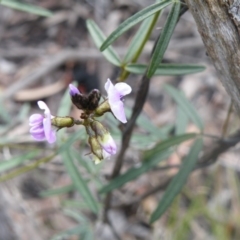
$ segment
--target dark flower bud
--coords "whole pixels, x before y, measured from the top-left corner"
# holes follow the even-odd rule
[[[88,96],[86,96],[80,93],[80,92],[76,87],[71,84],[69,86],[70,91],[69,92],[71,96],[71,99],[74,105],[78,108],[83,110],[87,110],[91,111],[95,110],[98,106],[101,95],[99,91],[100,90],[95,89],[90,92]]]

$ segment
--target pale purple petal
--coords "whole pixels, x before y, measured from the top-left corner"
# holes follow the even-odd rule
[[[111,155],[115,155],[117,151],[117,147],[115,142],[109,133],[107,137],[105,140],[106,141],[101,141],[101,142],[99,141],[100,144],[103,149],[104,150]]]
[[[29,119],[29,125],[31,126],[30,133],[34,139],[39,141],[46,140],[50,143],[52,143],[56,141],[56,134],[55,130],[52,129],[51,120],[53,117],[47,105],[42,101],[38,101],[38,105],[40,109],[44,110],[44,113],[45,117],[39,114],[33,114]]]
[[[43,124],[45,136],[48,142],[51,143],[55,142],[56,140],[56,135],[54,130],[52,130],[51,121],[51,117],[50,120],[48,115],[43,121]]]
[[[34,114],[30,116],[29,121],[29,125],[31,126],[38,125],[38,124],[42,123],[42,122],[44,118],[41,114]]]
[[[44,133],[43,125],[41,123],[40,125],[36,125],[32,127],[31,126],[30,132],[31,134],[35,134]]]
[[[109,103],[112,111],[114,115],[117,119],[123,123],[126,123],[127,121],[124,110],[124,106],[122,101],[119,101],[112,103],[111,104],[109,100]]]
[[[114,87],[110,79],[109,78],[105,84],[105,89],[108,93],[110,87]]]
[[[43,133],[37,133],[39,134],[36,133],[32,134],[34,133],[31,134],[34,139],[38,141],[42,141],[46,139],[45,136],[45,134]]]
[[[131,88],[128,84],[124,83],[118,83],[114,86],[111,81],[112,80],[108,79],[105,85],[105,88],[108,94],[108,100],[111,110],[115,116],[118,120],[124,123],[128,122],[127,121],[124,110],[124,106],[122,101],[122,97],[125,95],[130,93],[131,92]]]
[[[81,94],[79,90],[72,84],[69,84],[69,94],[72,96],[79,94]]]
[[[117,83],[115,86],[115,87],[122,97],[123,96],[124,96],[130,93],[131,93],[132,89],[129,85],[123,82],[119,82],[121,83]]]

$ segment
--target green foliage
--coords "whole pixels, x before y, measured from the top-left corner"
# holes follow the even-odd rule
[[[106,38],[103,33],[93,20],[87,20],[86,24],[89,32],[97,48],[101,48],[100,47],[105,40]],[[114,65],[119,66],[121,65],[119,56],[118,55],[112,47],[110,46],[104,51],[103,52],[104,57],[111,63]]]
[[[162,151],[158,156],[158,158],[154,158],[148,161],[143,162],[140,167],[135,167],[131,168],[125,173],[110,181],[110,183],[103,187],[100,191],[100,193],[106,193],[111,191],[117,188],[119,188],[126,183],[137,178],[138,177],[149,170],[154,166],[158,164],[159,162],[167,159],[168,156],[169,158],[170,152],[168,151]]]
[[[158,66],[162,61],[165,52],[170,41],[170,39],[174,30],[179,16],[180,6],[180,2],[175,2],[173,5],[171,10],[168,16],[166,23],[158,40],[151,59],[147,72],[147,77],[150,78],[153,76],[158,67]]]
[[[23,11],[34,14],[42,16],[47,17],[51,16],[52,14],[50,11],[40,7],[35,6],[30,4],[24,3],[20,1],[6,0],[1,0],[0,3],[1,5],[12,8],[18,10]]]
[[[205,70],[205,66],[186,64],[167,64],[163,63],[165,64],[158,64],[157,68],[154,73],[154,75],[166,76],[183,75],[197,73]],[[136,74],[140,74],[141,75],[145,73],[148,67],[148,65],[142,64],[128,64],[123,68],[129,72]]]
[[[75,164],[69,151],[66,151],[62,153],[62,155],[64,164],[75,186],[79,193],[83,198],[93,212],[97,214],[99,209],[98,204],[92,195],[88,187],[86,182],[81,175],[78,170],[76,165]]]
[[[100,48],[101,51],[103,51],[110,45],[119,37],[126,31],[138,23],[149,17],[154,14],[161,10],[170,4],[171,4],[172,0],[165,0],[151,5],[140,11],[129,18],[119,25],[119,27],[114,31],[110,34],[110,35],[104,42]]]
[[[197,162],[199,153],[202,149],[202,141],[201,139],[197,139],[194,144],[191,148],[189,153],[185,158],[179,171],[168,186],[156,210],[152,214],[150,219],[150,223],[152,223],[161,217],[162,215],[168,208],[171,204],[174,199],[179,193],[183,187],[188,177],[192,171],[194,167]]]
[[[165,85],[164,88],[167,92],[176,102],[179,106],[192,121],[197,125],[202,132],[203,130],[203,123],[196,110],[192,105],[186,98],[182,93],[173,87],[169,85]]]

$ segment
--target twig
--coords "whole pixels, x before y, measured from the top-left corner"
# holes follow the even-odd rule
[[[227,130],[229,123],[230,118],[233,108],[233,102],[231,99],[231,102],[229,106],[226,118],[223,125],[222,133],[222,137],[223,137],[227,134]]]
[[[122,139],[122,146],[120,150],[120,152],[116,160],[111,177],[112,178],[113,178],[119,175],[123,162],[125,153],[129,145],[129,144],[135,123],[138,117],[141,112],[145,102],[148,92],[150,81],[150,79],[146,77],[146,73],[142,78],[140,86],[136,97],[134,106],[131,118],[128,122],[126,127],[123,132]],[[111,192],[107,194],[104,205],[103,221],[106,222],[108,221],[107,214],[108,209],[110,208],[111,196]]]
[[[194,170],[195,170],[206,167],[215,163],[220,155],[226,151],[230,148],[235,146],[236,144],[240,142],[240,129],[233,133],[235,134],[230,135],[228,139],[223,139],[213,143],[212,146],[209,146],[202,157],[201,156],[199,160]],[[135,198],[130,201],[126,203],[113,206],[115,208],[120,208],[133,205],[139,204],[142,200],[155,193],[162,190],[165,190],[168,185],[174,177],[174,176],[168,178],[163,182],[148,191],[139,197]],[[177,166],[173,166],[174,167],[179,167]],[[171,166],[167,166],[170,168]]]

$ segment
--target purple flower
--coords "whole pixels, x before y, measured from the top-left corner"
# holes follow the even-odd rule
[[[103,150],[104,152],[105,150],[108,154],[112,155],[115,155],[117,151],[117,147],[115,142],[110,134],[111,133],[106,133],[102,136],[97,136],[97,139],[99,143]]]
[[[31,126],[30,133],[35,140],[40,141],[46,140],[50,143],[52,143],[56,141],[56,131],[52,128],[51,119],[54,118],[51,114],[51,113],[47,105],[42,101],[38,101],[38,105],[40,109],[44,110],[44,116],[40,114],[34,114],[30,116],[29,121],[29,125]]]
[[[72,97],[73,96],[80,94],[79,95],[81,94],[79,90],[78,91],[78,87],[77,89],[73,84],[69,84],[69,93]]]
[[[131,87],[127,84],[122,82],[118,83],[115,85],[114,86],[109,78],[105,84],[105,90],[107,91],[108,95],[108,100],[111,110],[116,118],[123,123],[125,123],[127,122],[124,110],[123,100],[122,102],[124,96],[128,94],[132,91]]]

